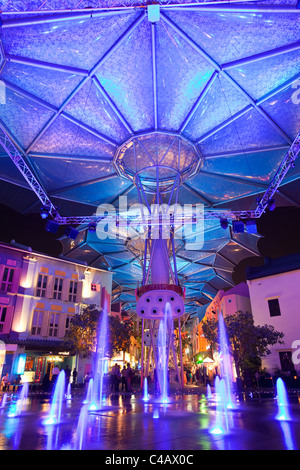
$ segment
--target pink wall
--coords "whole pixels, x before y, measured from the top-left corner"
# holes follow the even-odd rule
[[[247,284],[243,282],[237,285],[226,291],[222,290],[218,292],[213,300],[207,308],[205,316],[208,317],[212,317],[214,311],[218,314],[223,310],[223,315],[230,315],[235,313],[240,310],[243,311],[251,311],[251,306],[250,302],[249,289]]]

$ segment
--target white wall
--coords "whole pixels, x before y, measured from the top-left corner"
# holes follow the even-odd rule
[[[273,367],[280,367],[279,351],[289,351],[294,352],[298,349],[296,344],[292,347],[293,342],[300,339],[300,270],[297,270],[248,281],[247,281],[250,293],[251,306],[255,324],[260,325],[266,324],[273,325],[276,330],[284,333],[283,344],[277,344],[270,347],[272,354],[263,358],[263,367],[267,368],[268,372],[273,373]],[[278,298],[281,312],[280,316],[271,317],[269,312],[268,299]],[[300,373],[300,364],[295,364],[294,360],[295,369]]]

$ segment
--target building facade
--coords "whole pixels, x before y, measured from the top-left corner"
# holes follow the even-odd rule
[[[233,314],[239,311],[247,312],[251,312],[251,306],[249,290],[247,283],[243,282],[226,291],[222,290],[218,291],[211,303],[207,306],[203,320],[208,319],[217,319],[221,313],[225,317]],[[202,322],[199,322],[198,327],[198,335],[199,349],[198,353],[203,353],[209,349],[208,341],[204,337],[202,329]]]
[[[220,371],[220,363],[219,354],[211,349],[210,345],[204,336],[202,327],[204,319],[213,319],[217,320],[221,314],[225,317],[229,315],[232,315],[239,311],[247,312],[251,312],[251,307],[249,291],[247,283],[243,282],[225,291],[221,290],[219,291],[211,302],[205,309],[205,312],[203,318],[194,322],[192,333],[193,354],[195,363],[201,365],[202,372],[204,372],[206,377],[210,377],[210,382],[212,382],[213,374]],[[236,375],[234,365],[233,364],[234,379],[235,381]]]
[[[249,294],[249,289],[247,283],[243,282],[226,291],[222,290],[218,291],[218,292],[213,300],[208,306],[206,310],[205,316],[208,318],[218,318],[219,314],[223,314],[224,317],[231,315],[239,311],[247,312],[245,311],[251,312],[251,304]]]
[[[282,371],[288,375],[300,372],[300,296],[299,292],[300,278],[300,253],[275,259],[266,258],[263,266],[247,268],[247,283],[249,287],[250,297],[254,321],[256,325],[270,324],[278,331],[284,333],[283,344],[277,344],[270,347],[271,354],[262,358],[262,366],[271,374],[277,371]]]
[[[72,370],[77,369],[77,381],[81,381],[89,367],[88,360],[82,361],[77,357],[71,356],[71,352],[65,347],[63,339],[69,328],[72,316],[79,313],[83,306],[93,304],[98,308],[103,307],[105,298],[110,310],[110,300],[112,281],[112,272],[92,268],[82,263],[62,258],[55,258],[39,253],[33,252],[31,248],[18,245],[13,240],[10,244],[0,243],[0,367],[1,377],[8,373],[12,384],[17,376],[21,376],[21,380],[39,384],[46,373],[50,374],[55,364],[63,368],[68,367]]]

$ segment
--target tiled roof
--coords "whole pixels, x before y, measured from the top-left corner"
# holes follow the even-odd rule
[[[273,259],[269,258],[265,258],[265,262],[263,266],[253,267],[248,267],[246,271],[246,276],[248,280],[256,279],[269,276],[292,271],[300,269],[300,253],[297,253],[290,255],[279,258]]]
[[[0,334],[0,341],[4,342],[6,344],[18,344],[18,339],[19,335],[16,333],[12,333],[10,334]]]
[[[66,344],[63,340],[54,340],[39,338],[27,337],[29,338],[20,338],[18,333],[12,332],[9,334],[0,334],[0,340],[7,344],[17,344],[20,346],[30,347],[34,349],[39,349],[39,350],[43,349],[50,350],[59,348],[65,350],[67,349]]]

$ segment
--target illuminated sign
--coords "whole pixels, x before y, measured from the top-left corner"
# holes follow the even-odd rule
[[[17,368],[17,374],[22,375],[24,374],[26,361],[26,354],[21,354],[18,359]]]
[[[62,358],[58,356],[50,356],[46,359],[50,362],[63,362],[63,358]]]

